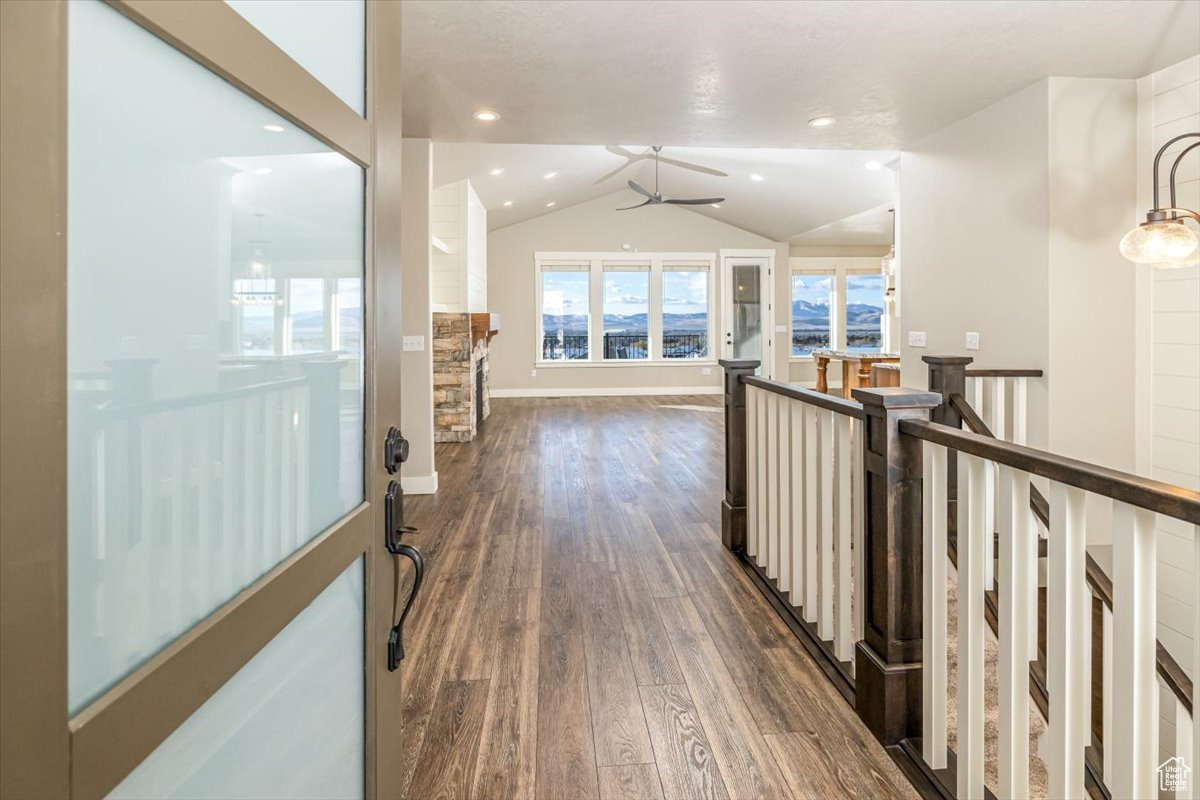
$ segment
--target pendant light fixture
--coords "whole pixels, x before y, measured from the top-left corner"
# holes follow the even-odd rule
[[[889,252],[881,261],[881,274],[889,277],[893,277],[895,273],[896,247],[895,242],[895,227],[894,208],[888,209],[888,213],[892,215],[892,227],[891,246]]]
[[[1156,154],[1153,167],[1153,208],[1146,214],[1146,221],[1125,235],[1120,242],[1120,253],[1134,263],[1148,264],[1161,269],[1180,268],[1200,263],[1200,236],[1183,221],[1189,218],[1200,224],[1200,215],[1195,211],[1176,207],[1176,174],[1180,163],[1186,155],[1200,147],[1200,141],[1185,147],[1175,159],[1170,172],[1169,183],[1170,202],[1168,207],[1159,207],[1159,167],[1164,152],[1175,143],[1188,138],[1200,139],[1200,131],[1179,135],[1167,141]]]

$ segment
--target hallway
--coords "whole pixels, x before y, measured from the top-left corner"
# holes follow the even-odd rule
[[[410,618],[403,682],[405,784],[408,798],[738,798],[915,797],[914,791],[720,542],[722,415],[718,397],[493,399],[492,415],[474,443],[439,445],[440,492],[408,498],[406,514],[429,566],[425,586]]]

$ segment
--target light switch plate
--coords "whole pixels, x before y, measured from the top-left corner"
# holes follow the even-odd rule
[[[977,332],[967,332],[965,335],[965,348],[968,350],[980,350],[980,334]]]
[[[536,369],[531,369],[531,377],[537,377],[537,369],[535,368]]]
[[[707,375],[712,375],[712,369],[709,367],[703,367],[702,370],[702,375],[708,376]]]
[[[789,329],[786,324],[775,325],[774,331],[780,333],[787,333]]]
[[[927,346],[927,334],[923,331],[910,331],[908,334],[908,345],[911,347],[920,347],[922,348]]]
[[[419,352],[424,350],[424,337],[420,335],[403,337],[402,346],[403,351],[412,351]]]

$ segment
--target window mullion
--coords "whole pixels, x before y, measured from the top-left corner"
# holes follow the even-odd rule
[[[604,296],[604,284],[603,263],[602,259],[597,258],[590,261],[589,282],[589,324],[588,361],[603,361],[603,354],[602,349],[598,354],[598,349],[603,347],[604,322],[603,318]]]
[[[650,267],[649,284],[649,292],[647,357],[651,360],[659,360],[663,358],[662,336],[663,332],[662,309],[662,259],[658,257],[652,259]]]

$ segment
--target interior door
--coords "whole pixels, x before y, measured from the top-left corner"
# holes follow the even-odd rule
[[[724,357],[732,359],[752,359],[761,361],[758,374],[772,377],[772,330],[773,308],[771,283],[773,255],[770,251],[721,251],[722,273],[725,282],[722,288],[724,337]]]
[[[399,791],[390,751],[398,746],[403,598],[395,603],[394,564],[421,565],[384,500],[405,451],[398,433],[399,364],[377,332],[387,320],[380,305],[398,304],[398,232],[376,237],[375,216],[398,209],[373,202],[377,192],[399,197],[399,4],[173,3],[57,1],[3,3],[4,368],[2,597],[4,633],[0,796],[9,797],[390,797]],[[395,141],[395,156],[374,146],[384,128]]]

